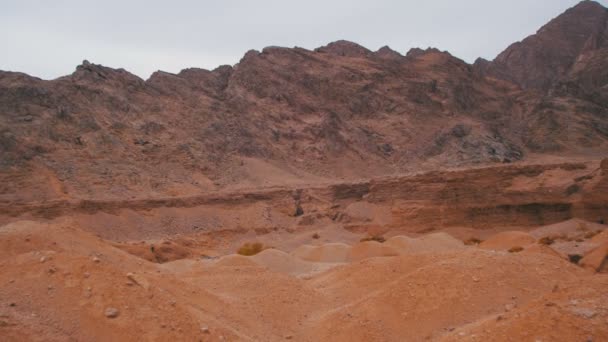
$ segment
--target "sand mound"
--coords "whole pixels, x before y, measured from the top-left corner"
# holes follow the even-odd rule
[[[237,254],[230,254],[232,255],[227,255],[220,258],[214,262],[214,265],[219,266],[233,267],[238,266],[256,266],[257,264],[252,260],[248,257]]]
[[[587,286],[572,286],[545,294],[540,298],[531,301],[525,305],[522,305],[496,315],[492,315],[473,324],[469,324],[455,329],[438,339],[443,342],[454,341],[574,341],[604,341],[608,339],[608,324],[606,324],[607,315],[599,309],[608,301],[608,292],[604,290],[608,284],[605,278],[595,277],[586,278]]]
[[[318,246],[304,245],[299,247],[291,253],[292,255],[300,259],[313,262],[339,263],[349,261],[349,254],[351,250],[351,246],[343,243],[329,243]]]
[[[446,233],[434,233],[416,238],[412,238],[405,236],[396,236],[392,237],[385,242],[385,245],[391,246],[401,254],[439,253],[452,251],[466,248],[466,246],[459,240]]]
[[[563,259],[566,257],[552,248],[541,244],[531,244],[533,245],[529,245],[520,253],[525,254],[542,254],[549,255]]]
[[[287,253],[276,249],[267,249],[249,258],[259,265],[267,268],[272,271],[282,273],[293,275],[298,275],[312,272],[314,268],[312,264],[298,259]]]
[[[434,257],[423,255],[418,267],[411,268],[412,258],[405,256],[389,259],[392,267],[377,267],[376,263],[367,262],[350,264],[341,268],[342,278],[332,277],[332,291],[337,287],[350,291],[351,304],[340,308],[323,317],[316,329],[310,330],[309,340],[362,341],[374,341],[379,340],[396,341],[405,336],[410,340],[436,340],[451,328],[469,324],[525,303],[551,291],[555,286],[578,285],[584,271],[564,260],[542,255],[532,258],[519,254],[500,254],[474,249],[468,249],[459,252],[442,254]],[[410,265],[400,272],[399,261]],[[359,291],[348,285],[352,283],[356,278]],[[378,262],[386,262],[381,259],[373,259]],[[370,288],[366,283],[374,284]],[[353,278],[357,274],[362,276]]]
[[[532,244],[536,242],[536,239],[528,233],[517,231],[507,231],[505,232],[499,233],[482,242],[479,246],[479,248],[490,250],[508,251],[510,249],[514,247],[524,247]]]
[[[588,253],[580,260],[579,265],[585,268],[601,273],[608,273],[608,242],[607,242],[594,249]]]
[[[403,236],[399,235],[401,236],[394,236],[386,240],[385,245],[392,247],[398,251],[403,252],[410,249],[411,247],[412,249],[415,244],[416,240],[415,238],[411,238],[407,236]]]
[[[365,241],[353,245],[348,256],[348,260],[353,261],[357,261],[369,258],[378,257],[398,256],[399,255],[398,251],[391,247],[375,241]]]

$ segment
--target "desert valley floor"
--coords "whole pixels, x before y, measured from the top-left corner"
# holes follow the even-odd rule
[[[351,341],[456,340],[479,341],[602,341],[608,339],[608,226],[602,224],[608,200],[608,160],[536,165],[515,165],[426,173],[361,182],[329,184],[323,186],[245,190],[195,197],[146,200],[57,202],[3,207],[0,234],[0,330],[5,341],[90,340],[160,340],[225,341],[244,340]],[[260,246],[258,254],[246,256]]]

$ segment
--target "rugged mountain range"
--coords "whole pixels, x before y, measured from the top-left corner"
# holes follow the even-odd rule
[[[0,71],[0,201],[104,197],[111,198],[186,195],[228,187],[307,183],[370,177],[430,169],[535,160],[544,155],[568,157],[599,157],[608,150],[608,10],[594,1],[584,1],[548,23],[535,34],[507,48],[493,61],[478,60],[472,65],[438,49],[411,49],[405,56],[385,46],[375,52],[351,42],[338,41],[312,51],[301,48],[268,47],[260,51],[248,51],[237,65],[220,67],[212,71],[193,68],[174,74],[158,71],[146,81],[122,69],[113,69],[84,61],[71,75],[48,81],[20,73]]]

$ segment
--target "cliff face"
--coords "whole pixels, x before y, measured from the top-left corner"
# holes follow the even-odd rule
[[[404,56],[386,47],[374,52],[351,42],[339,41],[314,50],[272,47],[248,52],[236,66],[223,66],[215,70],[187,69],[177,74],[158,72],[145,81],[126,71],[83,62],[73,74],[48,82],[19,73],[0,72],[0,199],[7,201],[18,199],[31,200],[102,197],[137,197],[187,195],[236,185],[249,186],[319,182],[325,180],[365,178],[408,171],[511,162],[527,159],[530,154],[554,154],[598,157],[605,150],[608,137],[608,95],[606,9],[596,3],[585,1],[543,27],[538,33],[508,48],[494,62],[480,61],[472,66],[443,51],[414,49]]]

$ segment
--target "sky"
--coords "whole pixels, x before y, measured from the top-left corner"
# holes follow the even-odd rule
[[[492,59],[509,45],[534,33],[544,24],[578,2],[574,0],[429,0],[308,0],[304,1],[276,0],[221,0],[215,1],[175,0],[169,1],[145,0],[107,0],[101,1],[75,0],[0,0],[0,70],[24,72],[44,79],[51,79],[70,74],[84,60],[116,68],[123,68],[145,79],[158,70],[176,73],[189,66],[211,69],[224,64],[236,64],[249,49],[260,50],[267,46],[301,47],[312,49],[340,39],[352,40],[374,51],[386,44],[404,55],[412,47],[437,47],[471,63],[478,57]],[[608,6],[608,0],[600,0],[601,5]]]

